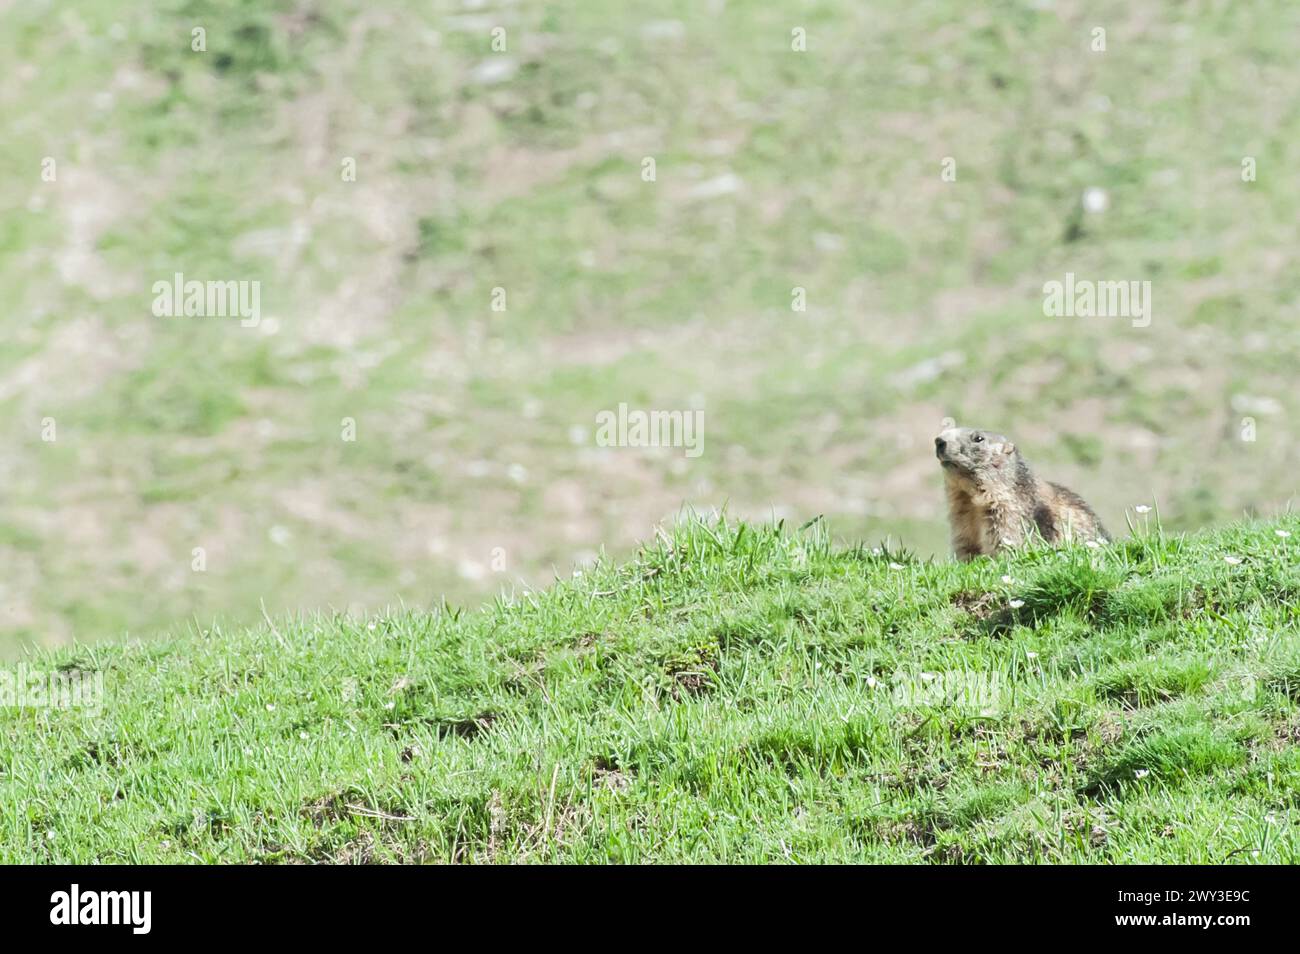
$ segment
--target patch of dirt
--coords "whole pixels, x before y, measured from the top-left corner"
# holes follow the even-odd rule
[[[53,255],[53,261],[64,284],[82,288],[99,301],[131,293],[135,279],[103,259],[98,249],[99,238],[111,227],[118,226],[136,201],[123,185],[90,167],[61,163],[57,169],[57,180],[52,183],[65,224],[66,245]]]
[[[432,852],[424,841],[418,840],[413,844],[387,837],[370,829],[366,829],[338,847],[320,846],[312,850],[305,856],[292,854],[270,857],[265,860],[286,864],[310,863],[315,864],[361,865],[387,863],[414,864],[427,863],[432,857]]]
[[[705,650],[696,650],[693,658],[681,658],[670,661],[664,672],[675,682],[672,691],[673,699],[681,699],[684,695],[697,696],[710,692],[715,686],[719,663],[715,653]]]
[[[312,821],[318,828],[327,823],[335,823],[352,818],[371,818],[380,821],[384,827],[414,821],[412,817],[399,810],[371,807],[367,802],[367,795],[351,789],[322,796],[302,808],[303,815]]]
[[[999,598],[997,594],[989,592],[980,594],[973,591],[960,591],[952,595],[951,603],[958,609],[966,613],[976,620],[983,621],[992,617],[997,613]]]
[[[1274,727],[1272,748],[1279,751],[1284,750],[1292,746],[1300,744],[1300,718],[1293,717],[1283,722],[1279,723]]]
[[[890,833],[896,840],[906,840],[922,847],[928,853],[933,851],[937,845],[937,837],[938,829],[932,819],[923,819],[910,818],[895,825]]]
[[[443,720],[436,723],[436,730],[439,738],[450,736],[471,740],[476,738],[482,733],[490,729],[500,715],[489,710],[468,718],[456,720]]]
[[[540,151],[535,148],[499,143],[489,147],[483,160],[483,179],[491,196],[498,201],[528,194],[539,188],[559,181],[575,169],[596,165],[610,158],[621,158],[628,155],[647,155],[657,146],[659,137],[651,129],[633,129],[625,131],[612,131],[588,137],[572,148]]]
[[[328,862],[332,864],[370,864],[374,862],[376,851],[376,842],[373,832],[365,830],[357,838],[344,844],[341,848],[329,855]]]
[[[616,757],[596,756],[593,765],[593,781],[597,784],[615,792],[624,792],[631,784],[630,774],[621,767]]]
[[[573,645],[575,649],[587,649],[592,647],[604,638],[604,634],[589,631],[581,634],[575,637]]]
[[[115,376],[132,368],[138,362],[131,352],[142,344],[145,335],[131,336],[110,328],[99,316],[74,317],[53,329],[44,347],[22,361],[0,381],[0,402],[20,397],[29,409],[47,414],[46,403],[56,407],[58,402],[82,400],[95,395]]]

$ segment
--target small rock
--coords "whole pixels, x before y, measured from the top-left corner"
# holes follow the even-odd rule
[[[1231,397],[1231,406],[1235,413],[1244,414],[1276,415],[1282,412],[1282,405],[1275,399],[1265,396],[1255,396],[1241,394]]]
[[[480,61],[471,71],[468,77],[469,82],[478,85],[489,85],[504,82],[512,78],[518,70],[518,63],[514,58],[506,56],[496,55]]]
[[[956,350],[945,352],[934,358],[927,359],[891,376],[891,383],[899,387],[909,387],[928,382],[937,378],[946,371],[959,366],[965,361],[962,353]]]
[[[1109,197],[1105,190],[1097,187],[1090,187],[1084,191],[1082,198],[1082,204],[1085,211],[1091,214],[1102,214],[1109,208]]]
[[[727,173],[720,176],[699,183],[691,189],[689,194],[692,199],[710,199],[738,193],[744,189],[744,181],[733,173]]]

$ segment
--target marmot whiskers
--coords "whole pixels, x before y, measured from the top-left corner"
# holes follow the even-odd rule
[[[1051,543],[1073,540],[1106,541],[1109,537],[1096,514],[1081,497],[1064,487],[1038,478],[1010,440],[1001,435],[977,429],[950,427],[935,439],[936,455],[943,466],[954,550],[958,559],[965,561],[1022,544],[1036,537]]]

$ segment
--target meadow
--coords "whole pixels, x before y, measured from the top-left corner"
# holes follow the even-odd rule
[[[944,417],[1008,432],[1047,475],[1076,487],[1116,526],[1131,505],[1157,503],[1171,532],[1284,513],[1296,489],[1297,237],[1300,89],[1293,48],[1300,11],[1292,2],[846,2],[497,0],[255,0],[32,0],[1,9],[0,278],[7,296],[0,353],[0,657],[16,660],[24,648],[235,629],[287,613],[339,612],[361,622],[395,608],[469,607],[590,565],[600,551],[623,560],[685,505],[755,521],[827,518],[841,544],[890,542],[924,556],[946,553],[941,494],[929,442]],[[1152,282],[1152,322],[1045,315],[1043,286],[1066,277]],[[260,282],[261,321],[155,316],[153,285],[179,274],[198,280]],[[599,446],[597,419],[621,406],[703,414],[702,452]]]
[[[99,708],[0,708],[0,862],[519,862],[1294,863],[1300,854],[1300,569],[1294,556],[1300,521],[1294,516],[1191,536],[1172,535],[1141,519],[1128,541],[1098,548],[1037,549],[961,565],[866,547],[836,548],[821,521],[798,530],[688,517],[621,564],[606,560],[543,591],[524,592],[479,611],[280,618],[249,629],[212,629],[198,637],[43,651],[30,661],[45,672],[104,674]]]

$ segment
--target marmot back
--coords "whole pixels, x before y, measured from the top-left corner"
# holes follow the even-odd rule
[[[1096,514],[1082,498],[1064,486],[1039,479],[1009,439],[1002,435],[979,429],[953,427],[945,430],[935,439],[936,453],[944,471],[953,546],[958,559],[965,560],[1021,545],[1037,537],[1050,543],[1078,540],[1106,541],[1109,537]]]

